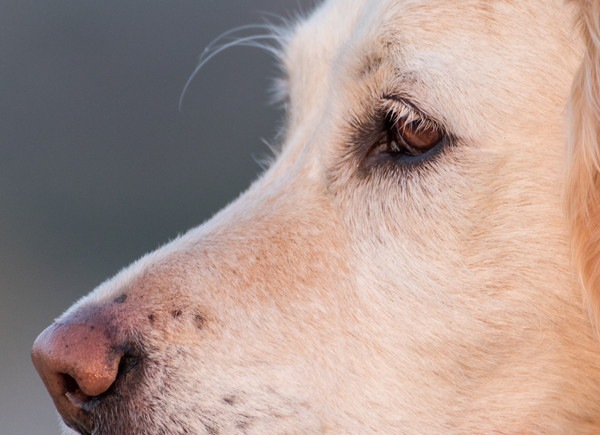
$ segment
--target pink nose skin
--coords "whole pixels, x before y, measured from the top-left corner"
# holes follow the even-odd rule
[[[55,323],[43,331],[35,341],[32,352],[32,360],[65,423],[72,428],[83,433],[91,433],[93,428],[93,419],[89,411],[92,399],[107,392],[116,379],[119,371],[119,364],[124,353],[122,347],[115,346],[102,326],[83,324]]]

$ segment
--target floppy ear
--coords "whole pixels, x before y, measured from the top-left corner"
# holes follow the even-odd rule
[[[600,0],[579,0],[580,13],[579,20],[585,46],[585,51],[582,63],[574,79],[569,104],[569,175],[567,189],[567,214],[571,225],[574,259],[584,291],[584,297],[595,331],[600,334]]]

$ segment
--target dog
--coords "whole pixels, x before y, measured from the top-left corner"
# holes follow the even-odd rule
[[[284,77],[280,85],[288,112],[280,150],[266,171],[244,194],[207,222],[122,270],[60,316],[35,342],[31,356],[66,426],[80,434],[453,433],[594,433],[600,432],[600,49],[600,0],[476,0],[327,0],[306,17],[278,33]]]

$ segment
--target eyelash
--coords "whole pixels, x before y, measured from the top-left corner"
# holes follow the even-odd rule
[[[398,99],[392,99],[389,97],[384,97],[384,109],[386,109],[386,116],[390,118],[394,122],[402,121],[405,124],[416,121],[423,120],[424,118],[422,114],[402,100]]]
[[[403,127],[415,122],[420,122],[419,130],[425,130],[431,128],[439,130],[446,136],[446,130],[441,124],[414,107],[415,106],[404,99],[386,96],[384,99],[384,109],[387,109],[385,116],[388,123],[395,124],[400,123]]]

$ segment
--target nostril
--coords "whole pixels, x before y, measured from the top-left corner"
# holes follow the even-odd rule
[[[57,376],[62,376],[64,388],[65,393],[64,394],[71,404],[77,407],[85,410],[89,410],[89,405],[93,397],[86,394],[80,389],[78,384],[76,380],[71,376],[67,374],[60,374]]]
[[[74,393],[78,391],[80,391],[77,383],[75,379],[69,375],[67,374],[62,374],[63,382],[65,390],[68,393]]]

